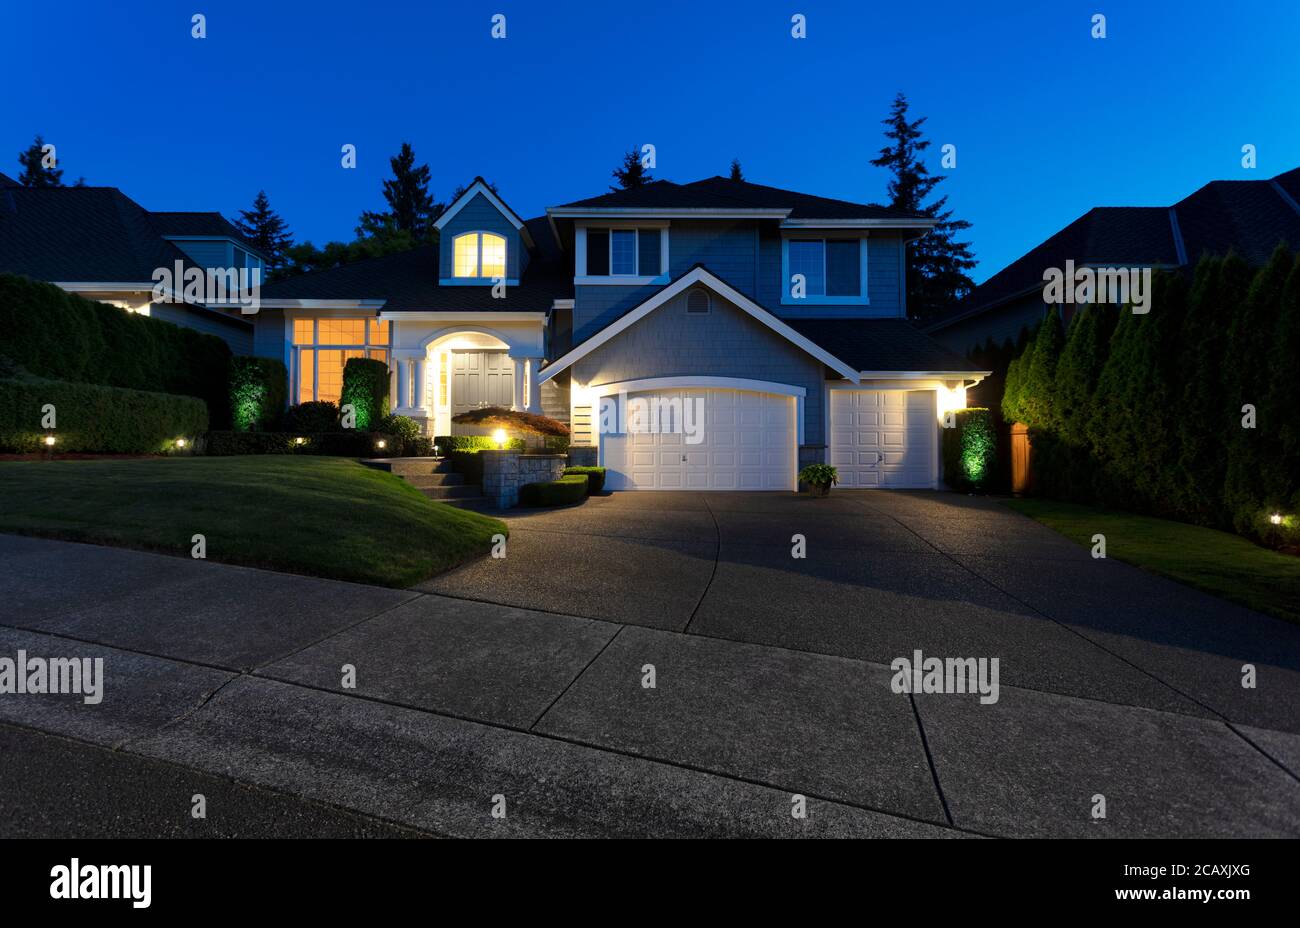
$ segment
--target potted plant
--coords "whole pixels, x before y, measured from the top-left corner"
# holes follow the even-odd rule
[[[806,466],[799,472],[798,479],[809,486],[812,495],[816,497],[826,497],[829,493],[830,487],[838,482],[838,472],[834,466],[822,463],[815,463]]]

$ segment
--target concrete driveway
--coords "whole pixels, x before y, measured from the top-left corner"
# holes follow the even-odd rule
[[[129,551],[0,535],[0,652],[105,658],[104,701],[91,707],[75,697],[0,695],[0,799],[8,808],[3,834],[98,834],[111,805],[134,834],[425,833],[448,835],[936,836],[995,835],[1216,836],[1300,835],[1300,630],[1086,552],[995,502],[946,494],[841,492],[822,502],[781,494],[617,494],[564,510],[514,514],[506,559],[477,561],[413,591],[388,590]],[[999,659],[1000,698],[893,692],[889,662],[919,649],[929,656]],[[151,799],[214,789],[208,821],[190,822],[187,805]],[[1255,664],[1258,687],[1240,686],[1245,663]],[[806,558],[791,557],[793,534],[806,536]],[[1095,795],[1107,797],[1107,818],[1093,819]],[[796,797],[807,797],[807,819],[790,815]],[[508,815],[491,815],[495,796],[506,796]],[[73,775],[88,763],[97,771],[94,784]]]

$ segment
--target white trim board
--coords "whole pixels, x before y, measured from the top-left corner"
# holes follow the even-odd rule
[[[761,306],[704,268],[696,267],[642,303],[547,366],[539,377],[539,383],[546,382],[581,358],[610,340],[653,311],[696,284],[702,283],[755,319],[837,372],[850,382],[857,383],[859,378],[858,372],[795,330]]]

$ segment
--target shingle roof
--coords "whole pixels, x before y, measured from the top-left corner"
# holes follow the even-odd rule
[[[572,274],[566,267],[546,217],[539,217],[524,222],[537,246],[517,286],[508,287],[506,299],[494,299],[488,286],[439,286],[439,246],[427,246],[270,282],[262,288],[262,299],[383,299],[385,311],[548,311],[556,299],[573,298]]]
[[[149,213],[114,187],[70,187],[44,188],[0,187],[0,270],[49,281],[76,282],[151,282],[155,267],[172,267],[178,259],[186,267],[196,266],[177,246],[162,238]]]
[[[829,319],[784,319],[788,325],[859,371],[980,372],[982,368],[931,339],[904,319]]]
[[[906,219],[923,218],[919,214],[877,205],[863,204],[811,195],[744,181],[734,181],[719,175],[686,184],[678,184],[665,180],[655,180],[640,187],[616,191],[566,204],[559,208],[634,208],[657,209],[706,208],[719,209],[790,209],[790,219]]]
[[[0,188],[9,187],[16,187],[21,186],[18,181],[0,172]]]
[[[1300,249],[1300,167],[1266,181],[1212,181],[1171,207],[1096,207],[979,285],[943,319],[931,326],[929,332],[981,313],[1042,286],[1045,269],[1063,267],[1067,259],[1079,264],[1115,266],[1152,265],[1175,267],[1193,265],[1203,253],[1223,254],[1231,249],[1252,263],[1263,264],[1281,240]]]
[[[257,250],[233,224],[218,212],[204,212],[150,211],[150,215],[159,233],[165,236],[183,237],[188,236],[213,236],[228,237],[240,242],[255,251]]]

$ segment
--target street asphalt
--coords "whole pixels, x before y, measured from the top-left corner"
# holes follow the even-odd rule
[[[0,534],[0,655],[103,658],[105,696],[95,705],[70,695],[0,694],[0,835],[731,836],[1300,836],[1300,629],[1119,563],[1101,559],[992,500],[937,493],[836,491],[825,501],[785,494],[651,493],[598,496],[575,508],[504,513],[512,528],[505,559],[482,558],[406,592],[110,548]],[[971,693],[895,693],[890,663],[919,649],[926,657],[998,659],[1001,690],[995,703]],[[207,796],[206,819],[189,817],[192,794]],[[1256,687],[1242,687],[1245,664],[1254,665]]]

